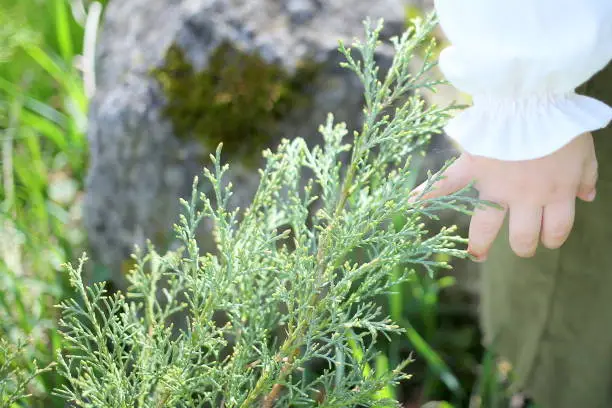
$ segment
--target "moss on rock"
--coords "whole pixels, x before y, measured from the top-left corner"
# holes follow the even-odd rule
[[[172,121],[176,134],[180,137],[194,137],[203,142],[210,149],[214,149],[222,141],[224,145],[224,150],[233,156],[252,163],[269,141],[275,130],[275,125],[294,107],[303,106],[310,101],[306,89],[316,73],[315,63],[308,63],[298,69],[292,76],[279,64],[266,62],[261,56],[238,51],[231,44],[223,43],[213,53],[205,70],[196,72],[181,48],[174,43],[167,52],[164,65],[152,72],[161,85],[167,98],[164,114]]]

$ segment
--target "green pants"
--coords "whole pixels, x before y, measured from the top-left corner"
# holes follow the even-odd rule
[[[612,127],[594,133],[599,163],[599,181],[597,187],[597,197],[594,203],[577,202],[575,226],[566,244],[559,251],[540,248],[533,259],[521,259],[512,253],[509,246],[507,225],[496,241],[483,270],[482,280],[481,321],[485,336],[485,342],[513,366],[517,389],[523,390],[542,408],[612,408]],[[612,103],[612,64],[586,85],[586,93],[608,103]]]

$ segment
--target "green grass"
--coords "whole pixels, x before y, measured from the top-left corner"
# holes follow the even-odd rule
[[[53,363],[61,344],[58,328],[58,314],[54,305],[71,294],[62,264],[77,257],[85,241],[80,212],[85,171],[87,163],[86,124],[88,100],[83,83],[83,74],[76,66],[83,51],[84,27],[75,18],[68,2],[61,0],[38,1],[32,0],[0,0],[0,48],[0,137],[1,141],[0,230],[0,306],[0,337],[14,344],[23,341],[18,361],[30,373],[36,360],[41,368]],[[60,401],[51,397],[51,390],[60,384],[59,379],[51,370],[37,374],[28,387],[27,394],[33,394],[28,401],[29,406],[64,406]]]

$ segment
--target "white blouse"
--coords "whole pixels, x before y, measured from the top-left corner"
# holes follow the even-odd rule
[[[562,147],[580,134],[605,127],[612,119],[612,109],[601,101],[574,93],[576,88],[606,66],[612,58],[612,0],[434,0],[442,29],[452,44],[441,53],[440,68],[448,80],[457,88],[473,96],[473,105],[451,120],[445,130],[467,153],[503,160],[526,160],[545,156]]]

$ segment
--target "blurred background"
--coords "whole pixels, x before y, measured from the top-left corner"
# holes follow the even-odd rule
[[[362,87],[349,72],[338,68],[337,40],[362,36],[362,20],[367,17],[386,19],[384,38],[401,33],[412,19],[430,11],[429,2],[397,0],[115,0],[0,0],[0,336],[10,350],[22,342],[24,348],[12,364],[27,371],[53,363],[62,341],[55,304],[72,296],[62,265],[87,251],[92,259],[86,278],[91,282],[107,281],[111,290],[123,289],[133,247],[149,238],[162,247],[172,247],[171,226],[178,214],[177,198],[186,196],[209,151],[222,141],[233,165],[237,204],[248,200],[255,186],[261,150],[284,137],[300,136],[315,142],[317,128],[329,111],[355,128],[360,122]],[[384,369],[411,355],[416,361],[408,367],[414,378],[394,391],[405,407],[417,407],[431,401],[447,401],[449,406],[490,406],[481,402],[497,392],[500,374],[496,363],[482,351],[477,322],[477,271],[472,264],[447,259],[455,268],[444,276],[419,275],[379,302],[407,333],[381,346],[380,368]],[[15,406],[58,407],[65,405],[51,393],[61,380],[51,370],[37,375],[27,391],[33,395]],[[428,169],[436,169],[455,152],[442,135],[433,139],[428,154],[417,162],[421,179]],[[424,94],[428,103],[445,104],[462,97],[449,87],[442,87],[437,94]],[[443,214],[442,225],[458,224],[465,231],[466,220],[453,214]],[[391,50],[383,47],[377,57],[382,67],[390,65]],[[6,355],[0,354],[0,367],[7,363]],[[433,32],[443,47],[442,33]],[[203,243],[212,238],[204,232]],[[421,62],[415,57],[415,71]]]

